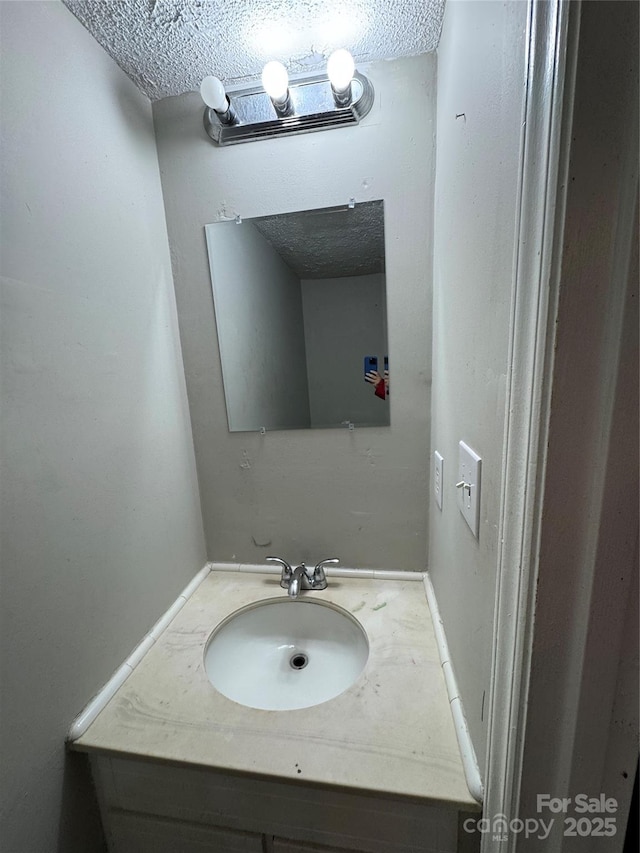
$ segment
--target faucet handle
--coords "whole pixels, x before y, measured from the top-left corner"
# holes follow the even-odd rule
[[[316,564],[313,574],[314,584],[317,589],[320,584],[324,585],[320,588],[325,588],[327,584],[324,566],[328,564],[334,564],[339,563],[339,558],[328,558],[320,561]]]
[[[317,570],[321,568],[326,564],[336,564],[340,562],[340,558],[328,558],[320,561],[316,564],[315,569]]]
[[[279,564],[282,566],[281,585],[287,586],[292,574],[292,569],[289,563],[285,560],[281,558],[277,557],[270,556],[265,558],[267,562],[274,562]]]

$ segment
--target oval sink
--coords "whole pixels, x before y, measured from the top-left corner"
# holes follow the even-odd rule
[[[231,700],[252,708],[267,710],[294,710],[316,705],[338,696],[355,682],[365,666],[369,652],[368,640],[359,622],[346,611],[331,604],[307,599],[276,598],[257,602],[235,612],[217,626],[207,642],[204,657],[205,670],[210,681],[217,690]]]

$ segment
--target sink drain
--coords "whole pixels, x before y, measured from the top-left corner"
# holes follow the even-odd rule
[[[297,652],[290,659],[290,665],[292,669],[296,670],[300,670],[306,667],[308,663],[308,659],[307,655],[303,653]]]

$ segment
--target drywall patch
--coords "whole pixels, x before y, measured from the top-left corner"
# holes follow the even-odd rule
[[[89,0],[62,0],[70,10],[141,90],[152,100],[198,90],[203,77],[214,73],[227,83],[258,78],[266,61],[276,58],[289,66],[291,71],[323,69],[327,54],[339,47],[347,47],[359,62],[418,55],[436,49],[440,37],[445,0],[397,0],[392,5],[386,0],[291,0],[286,4],[271,0]]]

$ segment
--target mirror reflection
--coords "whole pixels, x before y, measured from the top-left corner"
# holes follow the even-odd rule
[[[373,201],[357,205],[295,212],[246,220],[216,223],[205,226],[229,428],[236,431],[339,427],[353,424],[359,427],[389,425],[388,373],[386,384],[383,373],[388,366],[383,201]]]

